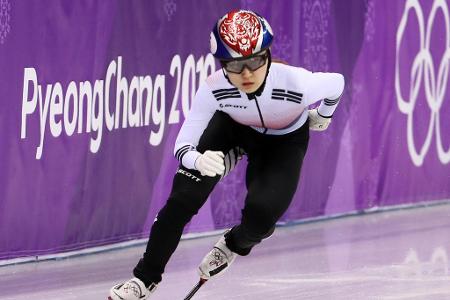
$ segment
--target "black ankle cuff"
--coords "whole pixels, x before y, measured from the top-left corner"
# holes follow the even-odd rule
[[[133,271],[133,275],[137,278],[141,280],[148,289],[152,284],[157,284],[161,281],[162,277],[160,274],[153,274],[151,273],[147,270],[146,269],[144,265],[143,259],[140,259],[139,263],[136,266]]]
[[[248,248],[241,248],[237,247],[234,241],[233,237],[231,233],[233,231],[230,231],[225,234],[225,241],[228,248],[233,252],[241,256],[248,256],[251,251],[252,247]]]

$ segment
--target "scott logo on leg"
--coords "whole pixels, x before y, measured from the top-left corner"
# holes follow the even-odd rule
[[[178,173],[182,174],[196,181],[196,182],[200,182],[201,180],[201,179],[190,173],[182,169],[178,169],[177,172]]]

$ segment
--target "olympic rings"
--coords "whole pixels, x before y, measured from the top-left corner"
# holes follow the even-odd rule
[[[436,144],[438,157],[442,164],[446,164],[450,162],[450,147],[445,151],[442,141],[440,123],[440,111],[443,102],[449,75],[450,53],[450,19],[448,6],[445,0],[434,0],[432,8],[425,28],[425,22],[423,12],[419,0],[407,0],[403,14],[397,31],[396,40],[395,85],[397,103],[400,111],[407,115],[407,137],[408,149],[413,162],[417,166],[421,166],[430,147],[433,134],[436,131]],[[414,11],[419,27],[420,49],[413,61],[411,69],[410,82],[409,101],[406,101],[402,95],[400,83],[400,69],[399,65],[400,61],[400,47],[406,27],[410,10]],[[421,85],[424,80],[426,101],[431,111],[431,115],[425,140],[419,151],[415,148],[413,122],[413,113]],[[445,51],[441,60],[436,78],[432,55],[430,51],[430,47],[431,33],[436,15],[440,9],[444,17],[446,34]]]

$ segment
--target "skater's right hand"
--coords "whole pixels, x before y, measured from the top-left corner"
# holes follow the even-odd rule
[[[224,159],[224,154],[219,151],[213,151],[207,150],[196,159],[195,164],[196,169],[202,174],[200,175],[214,177],[217,175],[222,175],[225,169],[224,162],[223,157]]]

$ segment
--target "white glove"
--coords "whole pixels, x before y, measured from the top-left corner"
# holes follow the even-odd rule
[[[311,130],[318,131],[322,131],[326,130],[331,122],[331,117],[327,118],[322,116],[319,114],[317,109],[313,109],[308,111],[309,119],[309,127]]]
[[[214,177],[217,175],[222,175],[225,169],[224,162],[224,154],[219,151],[213,151],[207,150],[197,158],[194,164],[196,169],[202,174],[200,175]]]

